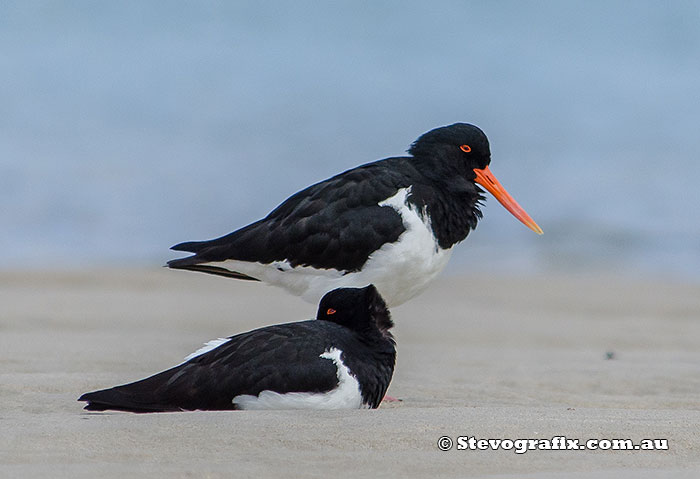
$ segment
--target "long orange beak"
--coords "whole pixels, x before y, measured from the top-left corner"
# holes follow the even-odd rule
[[[483,169],[474,169],[476,176],[476,182],[482,186],[494,196],[508,211],[529,228],[538,234],[543,234],[543,231],[516,201],[512,197],[505,189],[490,171],[488,166]]]

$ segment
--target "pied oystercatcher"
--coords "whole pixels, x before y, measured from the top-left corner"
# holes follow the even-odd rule
[[[388,309],[374,286],[337,289],[326,294],[319,304],[317,319],[270,326],[207,343],[203,348],[190,355],[178,366],[137,382],[84,394],[78,400],[88,402],[84,409],[98,411],[110,409],[137,412],[159,412],[191,410],[270,409],[341,409],[378,407],[389,385],[395,365],[395,344],[389,329],[393,326]]]
[[[416,140],[408,150],[410,156],[389,158],[360,166],[313,185],[291,196],[265,218],[217,239],[176,244],[171,249],[195,253],[189,257],[168,261],[169,268],[193,270],[240,279],[258,280],[281,287],[315,304],[325,292],[341,287],[360,287],[374,283],[390,307],[401,304],[422,291],[446,265],[455,244],[465,239],[481,217],[482,186],[519,220],[540,235],[542,230],[505,190],[489,170],[491,157],[488,139],[478,127],[462,122],[429,131]]]

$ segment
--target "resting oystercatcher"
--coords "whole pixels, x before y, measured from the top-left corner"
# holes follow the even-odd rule
[[[377,408],[389,385],[395,365],[395,343],[389,330],[393,325],[388,309],[374,285],[363,288],[344,288],[328,292],[320,302],[316,319],[270,326],[207,343],[204,347],[189,356],[178,366],[137,382],[84,394],[78,400],[88,402],[84,409],[98,411],[111,409],[135,412],[161,412],[191,410],[270,409],[332,409]]]
[[[491,158],[488,138],[477,126],[458,123],[429,131],[416,140],[408,150],[410,156],[385,159],[351,169],[294,194],[263,219],[217,239],[177,244],[170,249],[195,253],[189,257],[168,261],[169,268],[193,270],[240,279],[259,280],[282,287],[314,304],[326,292],[339,287],[360,287],[374,283],[390,307],[401,304],[422,291],[447,264],[454,245],[466,238],[481,217],[482,186],[519,220],[540,235],[542,230],[506,191],[489,170]]]

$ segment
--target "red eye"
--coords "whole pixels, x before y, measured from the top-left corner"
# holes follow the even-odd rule
[[[460,149],[466,153],[467,153],[471,152],[471,148],[470,146],[465,144],[460,146]]]
[[[336,310],[331,308],[329,308],[326,313],[327,315],[331,315],[336,313]]]

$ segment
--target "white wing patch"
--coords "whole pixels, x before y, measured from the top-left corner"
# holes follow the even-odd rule
[[[258,410],[271,409],[353,409],[368,408],[369,406],[363,403],[358,381],[343,363],[340,356],[342,352],[336,348],[332,348],[319,356],[333,361],[337,368],[338,386],[334,389],[324,393],[315,393],[295,392],[282,394],[268,390],[262,391],[258,396],[248,395],[239,395],[233,398],[232,402],[242,409]]]
[[[230,338],[216,338],[218,339],[211,340],[205,343],[203,347],[185,357],[184,362],[186,362],[194,358],[204,354],[224,344],[230,340]]]

